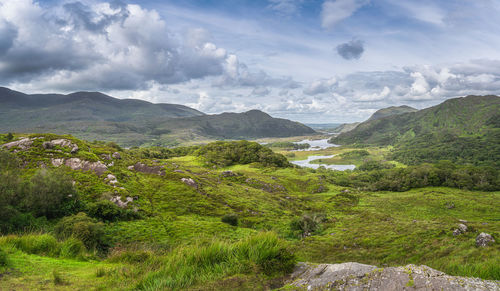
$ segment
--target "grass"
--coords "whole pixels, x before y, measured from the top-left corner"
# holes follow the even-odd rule
[[[402,192],[371,192],[345,188],[328,182],[321,171],[296,168],[267,168],[249,164],[221,168],[205,167],[198,158],[190,156],[167,159],[145,160],[124,151],[108,172],[116,176],[121,188],[114,188],[92,172],[70,171],[82,201],[96,201],[116,192],[125,197],[135,197],[133,205],[138,208],[143,218],[134,220],[106,223],[106,233],[112,238],[114,246],[106,258],[101,259],[85,250],[78,240],[57,241],[50,233],[0,236],[0,289],[116,289],[179,289],[212,290],[263,289],[281,286],[283,274],[293,260],[285,250],[291,250],[299,260],[320,263],[337,263],[351,261],[376,265],[380,267],[413,264],[424,264],[449,274],[500,280],[500,218],[499,209],[500,193],[429,187]],[[302,238],[292,231],[292,221],[311,213],[324,216],[316,231]],[[20,155],[32,161],[22,172],[29,177],[38,161],[50,164],[50,159],[38,146]],[[138,161],[165,166],[165,176],[145,174],[126,168]],[[87,147],[97,157],[117,151],[109,145],[76,141],[83,152]],[[340,147],[310,152],[295,152],[298,160],[312,154],[342,154],[356,149]],[[475,247],[475,238],[481,231],[491,234],[498,242],[486,248]],[[466,219],[470,231],[455,238],[452,234],[460,219]],[[364,148],[374,159],[381,159],[391,148]],[[221,222],[223,216],[237,215],[238,225]],[[198,185],[198,189],[185,185],[181,178],[192,178]],[[54,269],[65,284],[55,284]],[[1,249],[5,254],[7,265],[1,266]],[[64,157],[68,153],[50,152],[55,157]],[[224,177],[222,171],[233,171],[236,175]],[[453,203],[456,208],[448,209],[447,203]]]

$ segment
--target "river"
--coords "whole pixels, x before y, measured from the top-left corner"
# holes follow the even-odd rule
[[[305,160],[291,161],[291,163],[302,167],[306,167],[310,168],[317,169],[321,166],[322,166],[328,169],[343,171],[346,170],[353,170],[355,167],[355,165],[339,165],[325,164],[309,163],[312,161],[320,159],[326,159],[331,158],[336,155],[328,155],[324,156],[316,155],[314,156],[310,156]]]

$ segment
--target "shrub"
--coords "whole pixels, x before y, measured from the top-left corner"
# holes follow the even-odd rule
[[[60,217],[74,213],[79,207],[79,203],[76,192],[73,187],[71,178],[61,170],[52,170],[42,169],[37,171],[30,181],[30,187],[26,200],[27,209],[32,212],[37,216],[45,216],[48,218],[55,218]]]
[[[225,214],[221,219],[222,222],[233,226],[237,226],[238,224],[238,216],[235,214]]]
[[[81,240],[87,249],[90,250],[106,251],[109,246],[109,240],[104,231],[104,225],[94,219],[89,217],[84,213],[78,213],[76,215],[65,217],[58,222],[54,230],[57,238],[62,240],[72,237]]]
[[[259,163],[264,166],[287,167],[290,165],[285,156],[275,153],[270,149],[263,146],[255,142],[241,141],[237,141],[227,142],[220,141],[216,142],[210,143],[200,148],[196,153],[196,155],[202,157],[206,164],[225,167],[236,164],[242,164]]]
[[[87,212],[89,216],[99,219],[103,221],[107,221],[111,222],[121,220],[129,220],[139,218],[141,215],[129,209],[123,209],[117,206],[112,202],[108,200],[101,200],[94,203],[89,203],[87,206]]]
[[[60,257],[65,258],[82,258],[84,253],[86,252],[85,246],[82,241],[73,237],[71,237],[61,243],[61,246]]]
[[[0,267],[5,267],[7,266],[9,262],[7,253],[2,249],[0,247]]]
[[[325,219],[325,215],[321,213],[313,213],[309,214],[304,214],[302,217],[293,219],[290,224],[290,227],[293,233],[298,233],[302,237],[308,236],[310,235],[319,229],[320,225]]]

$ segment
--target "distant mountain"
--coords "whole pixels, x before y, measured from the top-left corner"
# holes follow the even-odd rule
[[[157,104],[135,99],[117,99],[98,92],[79,92],[66,95],[56,94],[38,94],[30,95],[0,87],[0,132],[43,132],[68,133],[84,139],[91,140],[95,139],[109,141],[114,141],[126,146],[151,145],[172,145],[182,142],[190,142],[198,140],[217,139],[245,139],[264,137],[282,137],[315,134],[314,130],[302,124],[284,119],[274,118],[263,112],[256,110],[243,113],[226,113],[215,115],[207,115],[190,107],[174,104]]]
[[[353,130],[339,135],[331,139],[332,144],[358,144],[391,145],[396,146],[395,157],[404,162],[413,163],[446,159],[466,163],[495,165],[500,162],[500,96],[472,96],[450,99],[436,106],[413,112],[404,113],[366,121],[360,124]]]
[[[335,133],[343,133],[348,132],[354,129],[358,124],[359,126],[360,122],[355,122],[353,123],[346,123],[342,124],[334,129]]]
[[[402,106],[393,106],[386,108],[381,109],[375,112],[368,120],[374,120],[382,118],[389,116],[401,114],[410,112],[414,112],[418,111],[418,110],[409,106],[404,105]]]

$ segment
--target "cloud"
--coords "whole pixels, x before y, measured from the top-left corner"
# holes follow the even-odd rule
[[[363,6],[369,3],[369,0],[328,0],[323,3],[322,8],[321,15],[322,27],[327,29],[331,29],[335,26],[340,22],[350,17],[356,11]]]
[[[347,60],[358,59],[360,58],[364,51],[364,42],[360,40],[352,40],[348,42],[341,44],[336,47],[337,53],[343,58]]]
[[[330,92],[331,89],[337,82],[336,78],[332,78],[328,79],[325,79],[317,80],[311,83],[308,87],[303,90],[303,93],[307,95],[316,95],[324,93]]]
[[[154,10],[148,10],[136,5],[101,3],[88,4],[81,2],[68,3],[54,8],[46,8],[29,0],[12,1],[0,0],[0,82],[4,84],[37,82],[53,89],[66,90],[89,89],[93,90],[142,89],[153,81],[162,84],[173,84],[213,76],[220,76],[224,74],[226,65],[231,57],[225,49],[219,47],[210,40],[210,36],[206,31],[199,29],[188,30],[182,36],[171,32],[166,21]]]
[[[291,16],[298,13],[301,5],[304,1],[305,0],[268,0],[269,4],[267,7],[270,9],[283,16]]]

